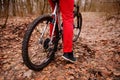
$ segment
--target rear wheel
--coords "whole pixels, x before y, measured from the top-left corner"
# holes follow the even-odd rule
[[[82,23],[82,17],[81,13],[74,12],[74,25],[73,38],[73,42],[77,41],[77,40],[79,37],[81,31]]]
[[[53,44],[49,45],[50,40],[49,33],[49,28],[50,28],[49,26],[53,19],[50,15],[45,15],[41,17],[39,17],[32,22],[28,27],[28,29],[25,34],[23,41],[22,48],[22,54],[23,60],[26,66],[31,69],[37,71],[41,70],[42,69],[48,65],[54,57],[55,50],[54,50],[56,46],[54,45],[56,44]]]

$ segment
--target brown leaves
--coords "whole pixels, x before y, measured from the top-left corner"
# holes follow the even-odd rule
[[[61,75],[59,76],[58,77],[57,75],[56,80],[65,80],[65,77]]]
[[[69,69],[75,69],[75,64],[67,64],[66,63],[65,68],[67,69],[71,68]]]

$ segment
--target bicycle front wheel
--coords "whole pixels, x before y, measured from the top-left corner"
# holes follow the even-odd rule
[[[40,17],[39,17],[32,22],[28,27],[28,29],[25,34],[23,41],[22,48],[22,54],[23,60],[25,64],[28,68],[33,70],[38,71],[42,69],[48,65],[54,57],[54,50],[53,50],[55,46],[54,45],[54,44],[50,46],[53,46],[53,48],[50,48],[49,45],[50,40],[49,33],[49,26],[53,19],[50,15],[45,15]]]

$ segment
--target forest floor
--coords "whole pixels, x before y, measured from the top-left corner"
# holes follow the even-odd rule
[[[105,16],[100,14],[101,13],[85,12],[87,13],[82,13],[83,18],[83,22],[82,31],[80,36],[77,42],[74,43],[74,51],[76,58],[77,56],[77,61],[75,64],[71,64],[66,62],[61,58],[62,54],[62,50],[58,51],[55,57],[55,60],[53,61],[46,67],[42,70],[37,72],[31,70],[27,68],[23,62],[21,53],[22,42],[24,34],[27,28],[27,25],[36,17],[27,17],[21,18],[23,17],[17,17],[9,18],[8,21],[6,28],[1,29],[3,28],[0,27],[0,80],[120,80],[120,15],[114,15],[110,17],[106,18]],[[0,25],[2,24],[4,20],[0,18]]]

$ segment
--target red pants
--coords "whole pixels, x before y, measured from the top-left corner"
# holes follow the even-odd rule
[[[72,47],[73,41],[72,42],[73,38],[73,12],[74,4],[74,0],[60,0],[60,5],[59,3],[60,7],[60,10],[62,14],[63,26],[63,52],[71,52],[72,51]],[[54,5],[55,7],[54,2],[53,4],[51,0],[49,0],[50,4],[53,10],[54,9]],[[50,25],[50,35],[52,32],[53,25]]]

